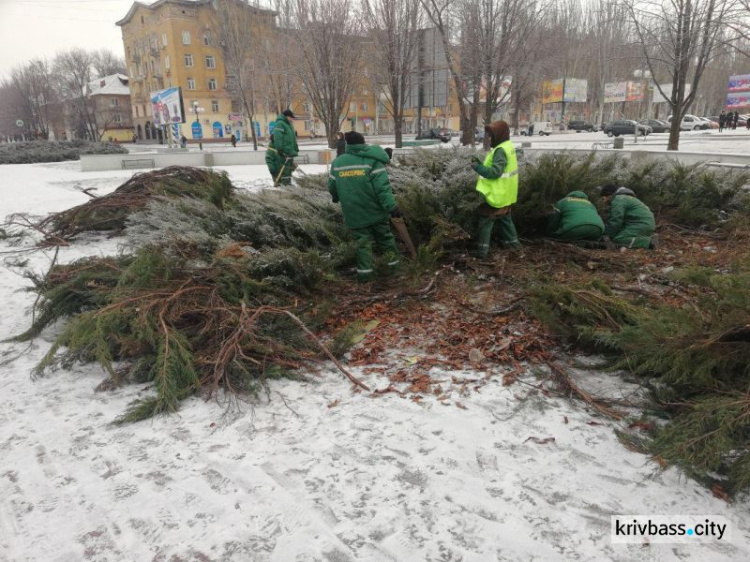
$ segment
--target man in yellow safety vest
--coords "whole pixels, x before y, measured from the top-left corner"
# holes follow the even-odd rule
[[[479,207],[478,255],[483,258],[488,254],[493,227],[497,221],[500,228],[500,236],[505,246],[519,251],[521,247],[510,212],[511,205],[516,202],[518,190],[518,168],[515,150],[510,140],[510,132],[508,124],[504,121],[496,121],[485,127],[491,149],[482,163],[477,157],[473,157],[471,167],[479,176],[476,188],[485,198],[485,202]]]

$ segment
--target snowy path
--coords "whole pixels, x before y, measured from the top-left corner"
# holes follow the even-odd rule
[[[673,469],[663,472],[645,456],[627,451],[616,439],[612,424],[590,425],[593,416],[580,405],[556,398],[527,397],[529,387],[493,382],[462,400],[466,410],[427,399],[418,404],[389,393],[376,398],[354,393],[338,372],[327,372],[310,383],[274,382],[271,401],[224,417],[222,406],[195,398],[186,402],[180,414],[122,427],[109,425],[146,387],[130,387],[110,392],[93,392],[103,376],[99,368],[81,367],[32,380],[28,373],[49,347],[48,337],[36,340],[30,350],[19,344],[0,345],[0,562],[123,561],[309,562],[639,560],[745,561],[750,559],[750,518],[747,501],[729,505]],[[610,545],[610,514],[723,514],[735,523],[733,544],[702,545]],[[86,200],[70,183],[97,180],[67,165],[0,167],[0,215],[20,210],[54,211]],[[30,319],[22,315],[34,297],[16,291],[26,285],[17,268],[1,268],[0,298],[3,303],[2,338],[25,329]],[[115,240],[98,239],[62,251],[61,259],[115,250]],[[43,254],[35,254],[29,266],[42,272],[48,264]],[[130,174],[117,172],[109,176],[113,187]],[[388,381],[362,375],[371,385],[384,387]],[[556,439],[540,445],[528,437]]]

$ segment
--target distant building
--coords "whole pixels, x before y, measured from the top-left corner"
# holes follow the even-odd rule
[[[138,138],[145,141],[159,139],[162,133],[154,126],[150,98],[151,93],[171,87],[182,87],[186,123],[182,124],[181,131],[188,139],[201,137],[205,139],[229,137],[232,133],[230,115],[239,112],[239,107],[233,104],[227,89],[227,75],[221,51],[220,38],[212,27],[213,15],[212,0],[159,0],[151,4],[134,3],[124,18],[116,23],[121,27],[130,82],[133,108],[132,118]],[[268,25],[273,25],[274,12],[247,7],[256,11]],[[196,117],[193,109],[196,103],[202,110],[197,117],[199,128],[195,125]]]
[[[133,126],[130,89],[128,77],[121,74],[114,74],[90,82],[87,89],[87,96],[91,102],[90,106],[93,113],[101,141],[111,141],[128,142],[132,140],[134,130]]]

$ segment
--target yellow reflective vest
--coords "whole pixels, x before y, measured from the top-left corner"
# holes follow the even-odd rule
[[[476,190],[483,194],[488,204],[496,208],[501,208],[509,206],[517,202],[518,186],[518,170],[516,154],[512,142],[509,140],[500,144],[491,150],[487,155],[484,161],[484,166],[488,167],[492,166],[493,158],[496,150],[501,149],[505,152],[507,163],[500,178],[493,179],[489,179],[482,177],[478,179]]]

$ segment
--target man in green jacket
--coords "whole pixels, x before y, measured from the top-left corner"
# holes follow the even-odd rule
[[[631,248],[652,248],[652,236],[655,230],[655,220],[652,212],[645,204],[636,198],[633,191],[624,187],[618,187],[613,184],[607,184],[601,188],[601,196],[604,204],[609,206],[608,216],[605,233],[615,245]]]
[[[291,185],[291,179],[292,173],[296,167],[292,160],[299,153],[295,131],[291,120],[295,118],[293,112],[288,109],[277,116],[269,145],[267,150],[266,161],[268,167],[274,181],[274,185]]]
[[[521,247],[510,212],[510,206],[517,201],[518,183],[518,170],[515,150],[509,138],[510,132],[508,124],[504,121],[496,121],[485,127],[491,149],[482,163],[476,156],[472,160],[471,167],[479,176],[476,188],[485,198],[485,202],[478,210],[479,215],[478,236],[478,255],[483,258],[488,255],[492,231],[496,221],[500,227],[500,235],[504,245],[518,251]]]
[[[566,241],[598,241],[604,232],[605,226],[594,204],[590,202],[586,194],[581,191],[574,191],[554,204],[554,214],[549,218],[548,231],[551,237]]]
[[[351,230],[357,245],[357,253],[356,257],[358,278],[362,283],[373,279],[373,244],[377,245],[381,252],[389,257],[388,265],[393,269],[399,264],[399,254],[389,223],[390,217],[400,217],[401,214],[396,204],[385,166],[389,161],[389,157],[381,147],[364,144],[364,137],[358,132],[350,132],[345,135],[346,145],[346,153],[337,157],[331,165],[328,183],[328,189],[335,203],[340,201],[346,226]]]

